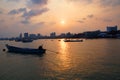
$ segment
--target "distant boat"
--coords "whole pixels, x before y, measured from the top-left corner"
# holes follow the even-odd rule
[[[31,39],[23,39],[22,42],[25,43],[29,42],[33,42],[33,40]]]
[[[33,42],[33,39],[28,39],[22,38],[24,39],[17,39],[14,41],[19,42],[28,43],[29,42]]]
[[[64,42],[83,42],[83,40],[81,39],[65,39]]]
[[[9,39],[9,41],[14,41],[14,39]]]
[[[11,45],[6,44],[6,46],[8,50],[8,52],[18,53],[27,54],[42,54],[46,52],[46,49],[43,49],[41,45],[38,49],[25,48],[22,48],[14,46],[9,46]]]
[[[21,42],[23,40],[21,39],[15,39],[15,42]]]

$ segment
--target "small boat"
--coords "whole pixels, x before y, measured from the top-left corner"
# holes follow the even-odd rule
[[[31,39],[23,39],[22,42],[24,43],[33,42],[33,40]]]
[[[8,52],[18,53],[27,54],[41,54],[45,53],[46,49],[43,49],[41,45],[38,49],[25,48],[22,48],[14,46],[9,46],[11,45],[6,44],[6,46],[8,50]]]
[[[23,40],[21,39],[15,39],[15,42],[21,42]]]
[[[21,38],[23,39],[15,39],[16,42],[21,42],[26,43],[33,42],[33,40],[31,39],[27,39]]]
[[[65,39],[64,42],[83,42],[83,40],[81,39]]]

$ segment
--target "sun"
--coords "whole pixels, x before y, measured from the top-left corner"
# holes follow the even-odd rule
[[[61,20],[60,23],[63,25],[65,25],[65,20]]]

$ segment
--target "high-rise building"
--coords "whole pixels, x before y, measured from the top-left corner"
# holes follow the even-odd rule
[[[19,38],[22,39],[22,33],[20,33]]]
[[[56,33],[55,32],[51,32],[53,33],[50,33],[50,37],[53,37],[51,38],[56,37]]]
[[[24,38],[28,38],[29,36],[29,34],[28,33],[24,33]]]
[[[29,34],[29,37],[32,39],[36,39],[37,38],[36,34]]]
[[[116,31],[117,31],[117,26],[107,26],[107,32]]]

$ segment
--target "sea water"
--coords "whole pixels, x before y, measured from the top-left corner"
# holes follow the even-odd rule
[[[31,43],[26,43],[11,41],[0,41],[0,80],[120,80],[120,39],[89,39],[85,40],[82,42],[64,42],[62,38],[61,40],[55,39],[39,39],[41,40],[36,40]],[[8,50],[5,48],[5,44],[14,45],[14,46],[30,48],[37,48],[41,45],[43,45],[44,48],[47,49],[46,53],[42,55],[26,55],[15,53],[8,53],[6,50],[4,53],[3,49],[4,49]]]

